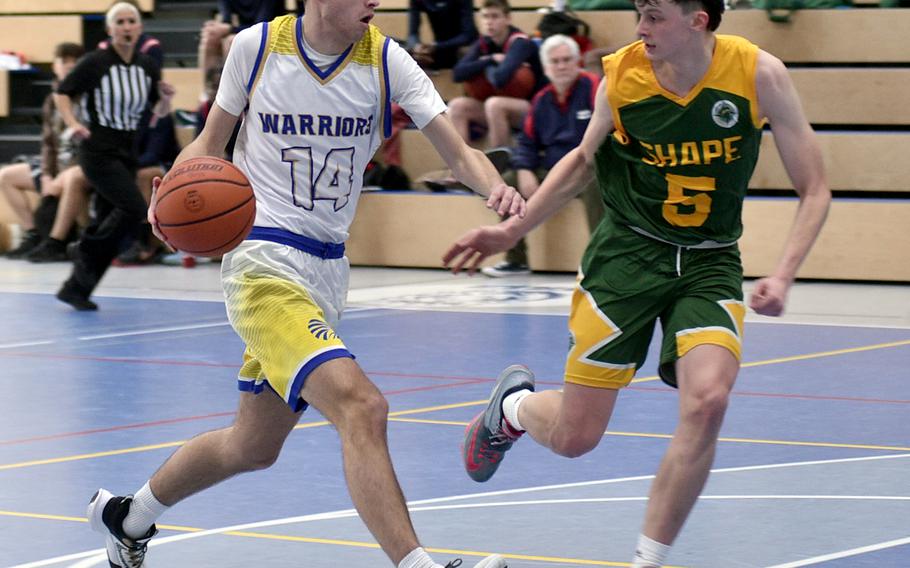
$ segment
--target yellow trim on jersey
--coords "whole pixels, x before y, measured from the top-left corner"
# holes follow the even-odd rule
[[[284,15],[276,18],[269,24],[272,29],[270,40],[270,49],[275,53],[283,55],[293,55],[297,53],[295,24],[296,26],[296,16],[292,15]]]
[[[376,26],[370,25],[368,30],[354,46],[352,50],[352,56],[354,62],[365,66],[370,65],[382,69],[382,50],[385,39],[385,37]]]
[[[759,116],[755,78],[759,48],[744,38],[738,36],[718,34],[711,63],[705,75],[686,95],[682,97],[663,88],[657,79],[650,61],[647,57],[643,42],[637,41],[622,48],[613,54],[603,57],[602,64],[607,80],[607,97],[609,102],[620,141],[627,138],[619,117],[619,109],[654,96],[661,96],[682,106],[686,106],[706,88],[713,88],[749,99],[753,125],[757,128],[762,127],[764,122]]]

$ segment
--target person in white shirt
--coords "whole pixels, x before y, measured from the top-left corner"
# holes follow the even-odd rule
[[[525,202],[513,187],[507,186],[482,153],[468,147],[456,132],[431,81],[405,51],[370,25],[378,0],[308,0],[305,17],[284,16],[239,32],[229,53],[216,99],[203,131],[176,159],[175,170],[188,158],[205,155],[220,156],[238,119],[244,117],[232,159],[248,177],[257,198],[256,224],[247,240],[223,258],[222,279],[230,322],[247,345],[238,385],[242,392],[234,425],[195,437],[177,451],[133,497],[117,497],[102,489],[95,494],[87,512],[93,528],[105,534],[110,563],[123,568],[143,566],[147,542],[157,532],[153,523],[169,507],[236,474],[270,467],[307,405],[314,405],[336,428],[341,441],[345,474],[351,497],[362,519],[392,562],[400,568],[442,568],[420,547],[390,460],[386,435],[388,402],[359,367],[335,330],[345,303],[350,268],[343,248],[360,194],[365,166],[390,128],[390,102],[401,105],[464,184],[489,197],[486,205],[501,214],[524,215]],[[475,566],[482,568],[503,568],[505,560],[493,554]],[[148,218],[158,233],[153,205]]]

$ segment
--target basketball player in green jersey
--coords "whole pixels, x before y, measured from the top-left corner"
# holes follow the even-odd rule
[[[714,457],[717,437],[739,367],[744,314],[741,260],[736,242],[742,231],[741,212],[747,185],[757,160],[762,126],[769,121],[783,162],[799,197],[800,205],[781,258],[773,274],[756,282],[749,306],[759,314],[780,316],[795,275],[824,223],[830,199],[817,140],[804,115],[791,79],[781,61],[741,38],[714,34],[724,8],[722,0],[636,0],[640,40],[605,58],[595,111],[581,144],[556,165],[528,203],[528,215],[470,231],[450,248],[443,260],[455,270],[475,271],[490,254],[504,251],[580,192],[595,173],[608,209],[606,218],[595,230],[581,262],[579,285],[573,296],[569,325],[573,340],[566,364],[564,389],[535,392],[532,372],[523,366],[511,366],[500,375],[487,409],[468,426],[464,446],[465,467],[473,480],[484,481],[494,474],[505,452],[523,432],[561,456],[576,457],[591,451],[603,437],[619,393],[643,364],[656,321],[664,333],[659,365],[661,379],[679,389],[679,423],[653,483],[633,567],[660,567],[706,482]]]

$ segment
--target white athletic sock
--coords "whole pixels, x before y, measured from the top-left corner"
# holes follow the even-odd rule
[[[146,534],[151,526],[169,507],[159,502],[152,492],[148,481],[134,496],[128,513],[123,522],[123,530],[125,534],[131,538],[141,538]]]
[[[523,432],[526,430],[521,425],[518,418],[518,413],[519,405],[525,397],[531,395],[532,391],[526,389],[522,389],[508,395],[503,401],[502,405],[504,417],[512,428],[519,431]]]
[[[435,563],[422,547],[417,547],[398,563],[398,568],[444,568],[439,564]]]
[[[669,553],[671,546],[660,543],[640,533],[637,545],[634,559],[632,564],[632,568],[650,568],[663,566]]]

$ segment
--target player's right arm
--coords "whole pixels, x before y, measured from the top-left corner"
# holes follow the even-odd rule
[[[234,129],[239,116],[234,115],[225,110],[216,102],[212,106],[201,133],[191,142],[185,146],[176,159],[174,165],[192,157],[207,156],[223,157],[225,149]]]
[[[237,122],[248,102],[249,97],[247,88],[256,63],[259,44],[264,24],[258,24],[237,34],[229,52],[222,73],[215,102],[212,106],[201,133],[181,151],[175,160],[174,165],[193,157],[206,156],[223,157],[225,149]],[[152,184],[152,192],[147,217],[155,235],[164,242],[167,242],[158,228],[155,212],[155,193],[162,179],[155,177]]]
[[[594,161],[596,152],[614,129],[614,121],[606,95],[606,78],[599,85],[593,114],[580,145],[565,155],[552,169],[527,203],[527,214],[523,217],[514,216],[498,224],[476,228],[463,235],[444,255],[442,262],[456,273],[464,269],[471,273],[475,272],[483,261],[490,255],[510,249],[528,232],[551,216],[585,188],[594,175]]]

